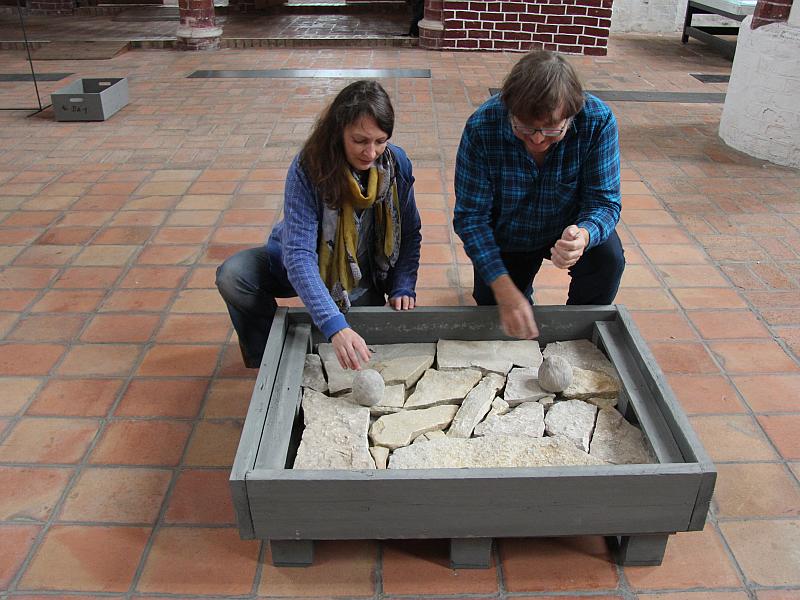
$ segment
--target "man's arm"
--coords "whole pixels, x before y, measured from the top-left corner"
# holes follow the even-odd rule
[[[607,117],[600,128],[581,168],[581,208],[575,223],[580,228],[585,229],[589,239],[586,250],[606,241],[619,220],[621,208],[620,179],[620,155],[617,122],[610,110]]]
[[[507,270],[502,260],[491,226],[492,205],[494,200],[493,187],[488,175],[487,158],[472,132],[468,121],[463,133],[456,158],[455,181],[455,200],[453,226],[456,233],[464,243],[464,250],[471,260],[481,278],[489,284],[503,274],[507,274]]]
[[[471,260],[478,274],[491,288],[498,306],[501,324],[506,335],[523,339],[532,339],[539,335],[530,303],[512,281],[504,264],[490,224],[493,199],[493,189],[488,176],[487,159],[472,139],[468,122],[463,133],[457,156],[455,182],[456,199],[453,223],[455,231],[463,241],[465,251]]]

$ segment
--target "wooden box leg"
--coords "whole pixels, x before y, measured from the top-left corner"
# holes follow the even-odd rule
[[[616,543],[617,562],[621,565],[630,566],[657,566],[662,563],[669,534],[649,534],[622,536]]]
[[[489,568],[492,562],[491,553],[493,538],[451,538],[450,543],[450,562],[453,569],[471,569]]]
[[[303,567],[310,566],[313,562],[313,540],[270,540],[270,546],[273,566],[290,567]]]

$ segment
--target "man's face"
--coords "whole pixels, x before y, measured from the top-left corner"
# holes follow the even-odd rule
[[[563,119],[554,118],[548,119],[535,120],[524,122],[512,115],[511,118],[512,129],[516,137],[523,141],[527,150],[531,154],[541,154],[546,152],[551,146],[564,138],[571,122],[571,118]]]

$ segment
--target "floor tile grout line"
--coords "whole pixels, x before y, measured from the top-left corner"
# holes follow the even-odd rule
[[[173,469],[171,478],[163,497],[159,512],[154,522],[136,568],[131,579],[128,591],[125,595],[126,600],[132,598],[138,591],[138,587],[158,535],[161,529],[168,525],[165,520],[178,480],[185,469],[184,461],[194,439],[198,421],[202,420],[202,416],[212,387],[211,382],[216,380],[220,364],[225,354],[226,343],[215,345],[220,347],[214,372],[207,376],[209,383],[204,391],[202,399],[198,406],[198,410],[192,421],[192,427],[185,441],[181,455]],[[197,266],[196,260],[183,276],[169,305],[164,307],[161,312],[160,324],[151,334],[151,344],[146,344],[136,368],[132,370],[131,379],[137,373],[147,354],[147,348],[156,345],[155,336],[166,319],[166,315],[170,313],[170,309],[177,301],[180,290],[185,288]],[[207,250],[208,244],[213,236],[213,232],[204,243],[200,245],[197,256],[202,256],[202,252]],[[222,219],[222,211],[219,211],[214,227],[218,226]],[[177,210],[174,206],[167,211],[171,214]],[[191,180],[196,182],[196,177]],[[164,222],[168,220],[168,215]]]
[[[374,600],[382,600],[385,598],[384,587],[384,575],[383,571],[384,567],[384,540],[375,540],[375,562],[373,578],[373,584],[374,588],[373,597]]]
[[[170,526],[165,520],[179,478],[186,468],[185,459],[195,436],[198,422],[202,421],[205,408],[213,385],[209,384],[206,388],[197,413],[192,421],[193,425],[185,443],[180,460],[174,470],[173,475],[163,498],[161,508],[154,524],[131,581],[126,598],[130,598],[137,593],[139,584],[159,531]],[[214,371],[208,376],[209,382],[214,381],[218,378],[220,371],[230,339],[232,327],[229,325],[229,332],[220,348]],[[213,236],[214,230],[218,229],[224,217],[224,212],[230,208],[229,204],[225,209],[220,210],[207,240],[202,244],[198,258],[207,249]],[[196,262],[184,275],[178,289],[184,289],[197,266]],[[170,311],[168,306],[162,310],[162,323]],[[255,579],[260,576],[260,562],[258,562],[253,584],[256,585]],[[179,294],[176,293],[170,306],[174,306]],[[230,529],[230,525],[219,525],[224,529]],[[264,551],[262,542],[259,555]],[[173,207],[169,213],[179,210]],[[157,330],[153,330],[153,336],[157,335]],[[230,422],[231,418],[223,421]]]
[[[107,420],[115,411],[144,359],[147,345],[144,344],[138,355],[138,359],[134,362],[128,375],[118,391],[116,400],[112,404],[107,413],[105,418],[98,419],[98,429],[92,441],[87,448],[81,461],[75,465],[75,471],[71,476],[60,497],[53,507],[50,517],[43,526],[23,563],[9,586],[10,589],[14,590],[23,577],[43,542],[44,537],[54,524],[58,524],[56,517],[61,511],[68,495],[77,483],[81,476],[89,458],[105,434]],[[135,263],[135,259],[144,249],[143,243],[140,249],[129,258],[127,266],[116,280],[121,282]],[[173,475],[162,503],[162,510],[166,511],[166,505],[168,501],[171,489],[177,478],[177,468],[172,468]],[[187,281],[191,270],[184,275],[183,282]],[[148,542],[149,543],[155,533],[154,527]],[[190,439],[188,437],[184,451],[188,448]],[[57,364],[64,360],[67,353],[65,353]],[[148,554],[143,550],[142,559]],[[57,365],[53,365],[51,371],[55,370]],[[106,298],[111,293],[110,289],[106,294]],[[155,235],[155,231],[151,233],[151,238]],[[150,336],[155,336],[156,330]]]
[[[654,268],[658,279],[662,281],[663,288],[675,302],[687,323],[697,334],[704,348],[718,368],[727,384],[733,389],[752,420],[761,433],[764,439],[772,448],[776,456],[782,458],[782,462],[785,471],[792,472],[787,460],[778,449],[757,418],[752,408],[741,393],[732,378],[730,373],[712,350],[695,325],[689,318],[687,312],[672,292],[672,288],[663,279],[660,273]],[[712,506],[707,519],[711,523],[724,546],[728,558],[740,579],[744,582],[749,595],[752,596],[744,571],[717,522],[717,509],[712,498]],[[687,229],[680,221],[676,220],[689,238],[705,255],[727,283],[730,289],[736,290],[726,273],[722,272],[716,261],[712,260],[705,249],[693,233]],[[652,194],[668,212],[673,213],[662,199],[661,195],[651,188],[642,176],[642,180],[650,189]],[[737,291],[737,295],[746,303],[751,311],[760,316],[760,312],[754,310],[751,304]],[[642,254],[649,265],[651,260]],[[633,239],[638,241],[636,237],[630,234]],[[799,478],[795,477],[796,483]]]
[[[736,392],[738,400],[745,409],[751,420],[761,433],[762,437],[771,448],[785,469],[793,478],[795,483],[800,485],[800,479],[790,467],[791,460],[783,456],[776,444],[768,434],[758,417],[758,413],[751,407],[735,382],[732,375],[719,358],[710,345],[713,340],[709,340],[703,337],[701,333],[689,316],[689,312],[672,293],[672,287],[663,281],[663,288],[672,298],[688,325],[697,335],[700,342],[717,367],[725,382]],[[755,309],[747,298],[741,294],[725,272],[719,268],[719,263],[711,257],[697,238],[680,220],[676,219],[685,233],[697,248],[707,257],[709,264],[716,267],[716,269],[728,284],[728,289],[732,289],[748,307],[748,311],[757,316],[760,322],[762,319],[760,311]],[[651,188],[652,194],[670,214],[675,214],[663,200],[660,194]],[[657,278],[663,280],[661,275],[657,268],[653,268]],[[648,257],[642,253],[647,265],[652,263]],[[639,245],[636,237],[633,233],[628,232],[632,239],[637,240],[637,248]],[[770,330],[774,342],[775,334]],[[645,184],[643,176],[639,174]],[[758,373],[749,373],[750,376]],[[775,373],[764,373],[768,375]]]
[[[506,600],[508,592],[505,579],[505,573],[503,568],[502,555],[500,548],[501,539],[495,538],[492,541],[491,557],[494,563],[498,600]]]
[[[449,170],[444,158],[444,153],[440,151],[439,155],[438,168],[440,175],[439,181],[441,186],[445,215],[449,221],[446,225],[448,232],[449,244],[451,251],[451,261],[448,267],[454,271],[454,279],[458,292],[459,305],[465,305],[464,296],[462,290],[460,270],[456,251],[457,243],[457,236],[453,230],[451,210],[449,200],[450,194],[449,181],[447,177]],[[435,102],[432,102],[431,109],[432,119],[435,125],[434,128],[437,134],[437,138],[441,136],[440,115]],[[435,93],[433,77],[435,70],[431,67],[431,73],[432,77],[426,81],[427,91],[431,98],[435,98]],[[465,98],[468,102],[468,97],[465,92]]]

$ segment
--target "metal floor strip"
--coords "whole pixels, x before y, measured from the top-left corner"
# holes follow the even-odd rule
[[[690,75],[696,79],[704,83],[728,83],[730,79],[730,75],[720,74],[713,74],[691,73]]]
[[[191,78],[344,78],[363,79],[392,78],[430,78],[432,72],[428,69],[272,69],[268,70],[198,70],[187,76]]]
[[[33,77],[31,73],[11,73],[9,74],[0,74],[0,82],[24,82],[33,81]],[[73,74],[74,73],[36,73],[36,81],[58,81]]]

